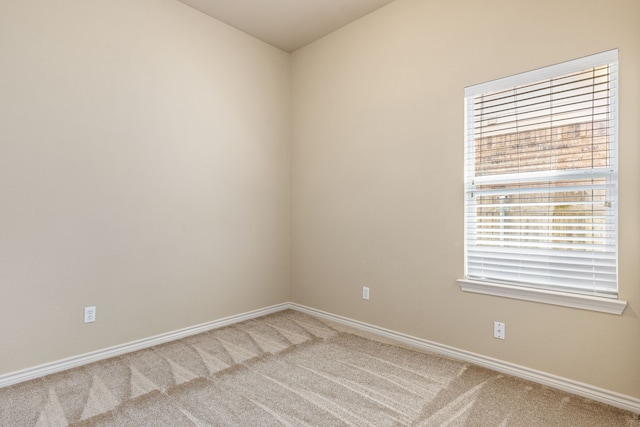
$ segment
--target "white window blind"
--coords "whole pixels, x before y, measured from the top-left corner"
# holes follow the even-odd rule
[[[617,297],[617,49],[465,89],[465,265],[467,278],[476,280],[610,297]]]

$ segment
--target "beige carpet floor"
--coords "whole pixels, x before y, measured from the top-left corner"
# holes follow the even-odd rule
[[[375,426],[640,426],[636,415],[595,402],[475,366],[437,356],[316,319],[296,311],[285,311],[5,388],[0,389],[0,425],[10,427],[39,426]]]

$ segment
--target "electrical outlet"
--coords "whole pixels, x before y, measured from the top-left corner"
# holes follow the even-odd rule
[[[95,322],[96,318],[96,308],[95,306],[91,306],[89,307],[85,307],[84,310],[84,323],[88,323]]]
[[[494,337],[500,339],[505,339],[505,323],[495,321],[494,324]]]
[[[369,300],[370,291],[368,287],[363,287],[362,292],[362,298],[365,300]]]

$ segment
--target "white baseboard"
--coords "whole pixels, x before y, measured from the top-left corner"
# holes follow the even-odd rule
[[[407,345],[462,361],[485,367],[500,372],[587,398],[619,408],[640,414],[640,399],[593,386],[554,375],[474,353],[407,335],[344,317],[332,314],[291,302],[287,307],[301,312],[391,339]]]
[[[407,345],[462,361],[467,362],[564,391],[636,413],[640,414],[640,399],[596,387],[561,377],[455,348],[411,336],[294,303],[283,303],[272,306],[236,315],[112,347],[6,374],[0,376],[0,388],[95,362],[211,330],[284,310],[291,309],[388,338]]]
[[[0,376],[0,388],[59,372],[109,358],[161,344],[229,325],[291,308],[289,302],[276,305],[240,314],[166,333],[120,345],[80,355],[6,374]]]

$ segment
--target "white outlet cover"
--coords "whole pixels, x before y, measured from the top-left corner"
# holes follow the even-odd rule
[[[505,323],[495,321],[494,324],[494,337],[500,339],[505,339],[505,327],[506,329]]]
[[[91,306],[89,307],[85,307],[84,310],[84,323],[88,323],[95,322],[96,316],[96,308],[95,306]]]
[[[362,298],[366,300],[369,300],[370,291],[368,287],[363,287],[363,294]]]

